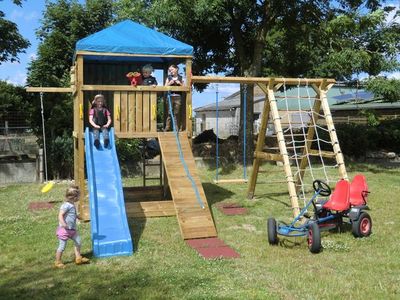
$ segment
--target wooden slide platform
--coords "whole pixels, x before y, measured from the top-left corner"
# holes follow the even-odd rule
[[[184,160],[186,164],[190,174],[194,181],[204,206],[204,210],[200,205],[196,197],[196,193],[191,181],[186,174],[184,166],[179,157],[179,150],[174,132],[163,132],[158,135],[161,151],[163,158],[163,163],[167,174],[168,182],[171,192],[182,237],[185,239],[216,237],[217,235],[214,223],[201,182],[197,174],[195,163],[187,135],[184,133],[179,134],[179,138]]]

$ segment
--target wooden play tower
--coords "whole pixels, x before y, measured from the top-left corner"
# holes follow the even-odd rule
[[[101,31],[78,42],[71,71],[71,84],[70,88],[33,87],[27,88],[27,92],[62,92],[72,93],[73,101],[74,179],[85,194],[79,204],[79,210],[84,219],[90,220],[85,169],[85,129],[88,125],[88,114],[94,95],[101,94],[105,95],[108,107],[111,112],[115,134],[118,139],[136,138],[143,139],[157,139],[161,149],[160,161],[162,178],[160,186],[124,188],[125,207],[128,217],[140,217],[177,216],[181,234],[184,239],[215,237],[217,233],[202,185],[196,171],[195,163],[191,149],[192,125],[192,83],[226,83],[257,84],[266,94],[261,131],[259,135],[248,193],[250,199],[254,193],[260,162],[264,160],[282,161],[286,175],[290,198],[294,214],[298,212],[299,208],[295,183],[297,179],[291,173],[280,127],[280,118],[276,106],[274,93],[285,83],[305,83],[305,79],[287,79],[247,77],[214,77],[192,76],[192,47],[131,21],[124,21]],[[166,102],[168,92],[177,92],[182,94],[182,121],[183,129],[177,136],[172,132],[165,132],[157,126],[157,104],[161,101]],[[340,177],[347,177],[326,99],[326,92],[334,84],[334,80],[318,79],[311,79],[307,81],[317,92],[319,101],[315,102],[315,111],[319,112],[321,106],[327,116],[327,123],[334,146],[334,155],[339,164]],[[127,72],[140,70],[145,64],[151,64],[153,68],[163,72],[163,81],[157,86],[130,86],[125,76]],[[273,154],[263,151],[265,133],[269,115],[274,121],[278,136],[280,154]],[[168,68],[172,64],[183,66],[185,82],[185,86],[163,86]],[[100,36],[101,42],[111,46],[107,48],[92,42],[91,38]],[[148,48],[143,51],[143,41]],[[78,47],[83,40],[85,47]],[[191,181],[186,174],[191,173]],[[306,168],[303,160],[302,169]],[[167,186],[170,193],[165,192]],[[310,137],[314,133],[309,131]]]

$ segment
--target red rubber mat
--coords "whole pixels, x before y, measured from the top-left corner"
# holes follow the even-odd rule
[[[220,211],[226,215],[242,215],[247,213],[247,209],[245,208],[244,208],[238,204],[234,203],[221,203],[223,204],[219,204],[217,207]]]
[[[30,202],[28,208],[28,210],[32,211],[41,210],[47,210],[52,209],[54,205],[52,203],[46,202]]]
[[[202,239],[196,239],[186,240],[186,242],[189,246],[197,251],[200,255],[206,259],[237,258],[241,256],[233,249],[227,245],[221,240],[217,238],[206,238]]]

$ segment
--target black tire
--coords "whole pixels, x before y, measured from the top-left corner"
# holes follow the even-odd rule
[[[268,241],[270,245],[274,245],[278,244],[277,229],[277,223],[275,219],[273,218],[269,218],[267,222]]]
[[[366,237],[370,235],[372,230],[372,221],[370,215],[366,212],[362,212],[357,220],[353,221],[352,222],[352,232],[355,237]]]
[[[307,239],[308,247],[311,253],[319,253],[321,250],[321,241],[320,230],[318,225],[315,221],[314,223],[310,224]]]

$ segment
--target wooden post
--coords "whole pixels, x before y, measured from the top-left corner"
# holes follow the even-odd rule
[[[261,127],[258,134],[258,138],[256,147],[255,152],[257,153],[262,151],[265,143],[265,138],[269,119],[270,107],[268,99],[268,87],[264,84],[257,84],[264,92],[266,97],[264,103],[262,115]],[[254,195],[255,187],[257,180],[258,173],[261,159],[256,154],[253,163],[253,167],[248,188],[248,196],[247,194],[248,199],[252,199]]]
[[[280,153],[283,159],[283,165],[286,176],[290,198],[294,216],[297,216],[300,212],[294,179],[292,173],[289,160],[288,154],[282,128],[278,109],[274,93],[273,85],[275,81],[271,80],[268,87],[268,99],[270,107],[272,120],[273,120],[277,137]]]
[[[75,116],[77,119],[77,131],[76,133],[78,141],[77,153],[78,155],[78,160],[77,174],[75,174],[75,182],[79,185],[81,192],[81,199],[79,202],[78,210],[80,215],[83,220],[90,220],[89,212],[88,195],[85,184],[85,174],[84,170],[85,166],[84,138],[83,134],[84,130],[84,94],[82,90],[84,76],[83,69],[83,57],[78,54],[76,62],[76,89],[77,93],[75,99],[78,104],[78,110]]]
[[[342,179],[348,180],[347,172],[345,167],[343,155],[341,151],[337,136],[332,117],[331,113],[327,99],[327,92],[333,84],[322,83],[319,90],[320,92],[320,97],[321,101],[322,109],[324,113],[327,126],[330,136],[336,158],[336,161],[338,165],[339,174]]]
[[[187,132],[189,138],[190,144],[191,142],[191,138],[193,134],[192,131],[192,96],[191,87],[192,67],[192,60],[188,58],[187,60],[186,58],[186,86],[188,87],[188,91],[186,93],[186,115],[184,119],[186,124],[185,128]]]

